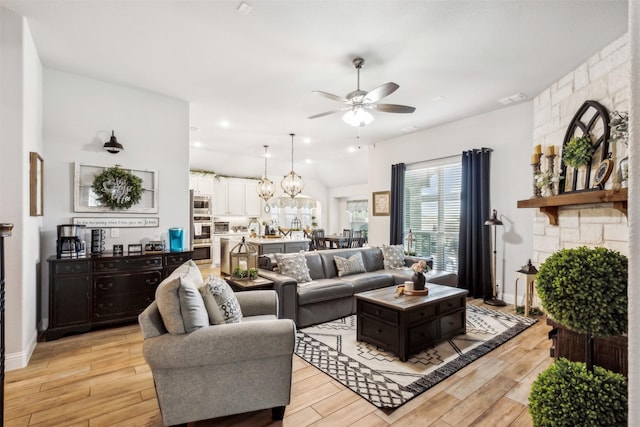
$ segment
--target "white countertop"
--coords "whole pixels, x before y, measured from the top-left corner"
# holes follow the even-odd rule
[[[246,242],[256,244],[263,244],[286,243],[309,242],[311,239],[302,238],[298,238],[282,237],[280,238],[250,238],[246,239]]]

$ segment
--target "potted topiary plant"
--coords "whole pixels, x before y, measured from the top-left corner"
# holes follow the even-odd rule
[[[579,168],[590,163],[595,149],[593,145],[589,134],[584,134],[584,135],[576,137],[567,142],[563,148],[562,159],[565,164],[574,168]]]
[[[586,364],[559,359],[534,381],[529,399],[531,413],[535,426],[560,425],[626,425],[627,408],[626,379],[622,376],[593,365],[593,337],[624,334],[627,330],[627,258],[619,252],[600,247],[592,248],[581,247],[561,250],[549,256],[541,266],[537,275],[536,286],[543,307],[554,320],[575,331],[587,334]],[[613,411],[617,421],[601,424],[599,420],[608,420]]]
[[[585,363],[569,361],[561,358],[539,375],[532,385],[532,389],[529,398],[529,409],[535,426],[626,426],[628,402],[627,391],[627,382],[624,376],[599,367],[595,365],[593,372],[588,370]]]

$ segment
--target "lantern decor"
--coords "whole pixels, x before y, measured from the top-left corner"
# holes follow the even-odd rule
[[[255,246],[245,242],[245,237],[243,237],[241,242],[235,246],[230,251],[230,271],[233,278],[243,280],[251,280],[257,278],[257,265],[258,253]]]
[[[407,241],[406,249],[405,254],[411,256],[415,256],[416,252],[414,248],[414,243],[416,240],[412,233],[411,228],[408,233],[404,240]]]
[[[538,271],[532,264],[530,258],[527,264],[517,271],[515,286],[515,307],[518,308],[517,293],[518,295],[518,282],[521,278],[525,283],[524,294],[524,316],[529,316],[530,311],[532,311],[532,301],[534,293],[534,284]]]

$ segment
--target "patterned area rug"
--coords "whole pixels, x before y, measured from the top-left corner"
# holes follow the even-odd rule
[[[356,315],[298,330],[297,335],[296,354],[380,408],[397,408],[445,379],[465,366],[496,348],[534,324],[536,320],[473,305],[467,305],[466,322],[467,333],[448,340],[414,355],[406,362],[402,362],[393,354],[372,345],[356,340]]]

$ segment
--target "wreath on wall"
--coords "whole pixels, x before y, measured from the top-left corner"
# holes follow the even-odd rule
[[[143,193],[142,184],[142,179],[121,168],[117,166],[106,169],[94,177],[92,188],[101,204],[113,210],[120,209],[127,209],[139,202]]]

